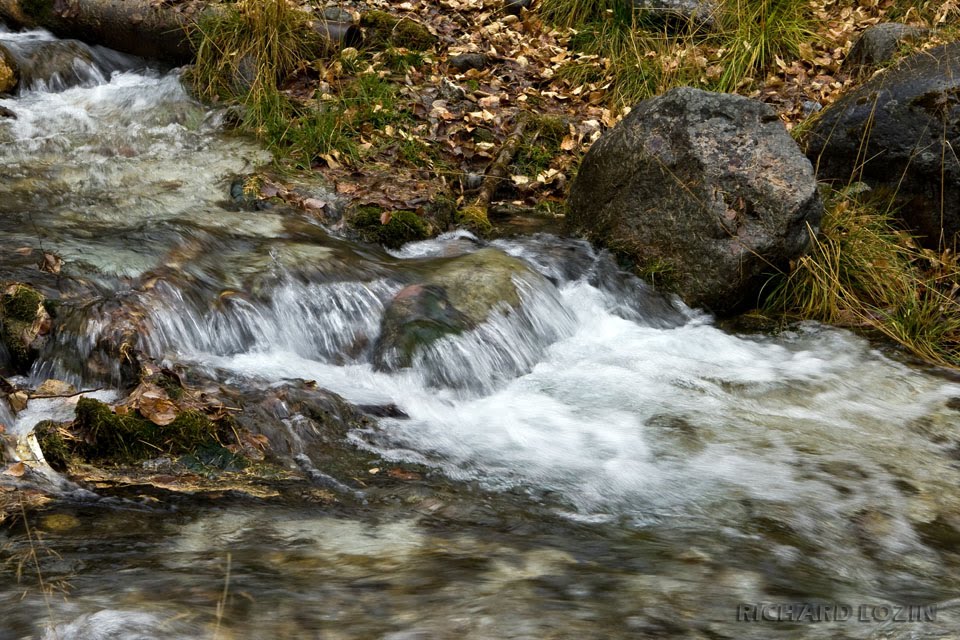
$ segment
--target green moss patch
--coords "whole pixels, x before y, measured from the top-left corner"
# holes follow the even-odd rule
[[[34,344],[38,329],[36,322],[47,314],[43,305],[44,298],[38,291],[25,285],[18,284],[9,287],[0,299],[0,317],[2,324],[0,331],[0,339],[8,350],[12,367],[19,372],[26,372],[38,354]]]
[[[403,210],[391,212],[388,224],[382,224],[381,219],[383,212],[382,208],[367,206],[358,208],[351,221],[353,227],[365,241],[378,243],[390,248],[398,248],[408,242],[425,239],[430,236],[430,225],[420,216],[415,212]]]
[[[133,464],[161,456],[180,457],[194,465],[214,466],[225,469],[243,468],[245,460],[224,447],[221,441],[229,437],[228,429],[196,410],[184,410],[168,425],[160,426],[143,417],[137,410],[118,414],[104,403],[88,398],[80,398],[77,404],[75,421],[69,426],[43,422],[36,430],[39,443],[49,463],[56,469],[65,469],[72,460],[100,464]]]
[[[360,23],[366,33],[366,40],[372,47],[401,47],[417,51],[424,51],[432,48],[436,43],[436,37],[432,35],[426,27],[408,18],[398,18],[386,12],[380,11],[371,11],[362,15]]]

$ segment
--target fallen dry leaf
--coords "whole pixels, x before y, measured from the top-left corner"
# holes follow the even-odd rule
[[[18,462],[8,466],[1,474],[14,477],[22,477],[25,473],[26,470],[23,462]]]
[[[175,404],[167,397],[166,393],[158,389],[151,389],[144,392],[139,399],[139,410],[142,415],[158,426],[165,426],[173,422],[176,418],[178,414],[178,410]]]

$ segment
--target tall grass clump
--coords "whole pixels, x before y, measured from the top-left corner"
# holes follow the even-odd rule
[[[277,94],[280,81],[293,72],[304,59],[310,59],[319,46],[319,38],[309,26],[309,15],[289,6],[286,0],[239,0],[235,4],[225,5],[199,20],[193,35],[196,51],[196,59],[191,78],[195,90],[202,99],[213,101],[229,101],[241,103],[244,108],[243,125],[263,135],[266,128],[286,118],[285,108],[289,105]]]
[[[766,304],[768,311],[799,319],[815,319],[834,324],[874,330],[899,343],[915,355],[933,363],[954,367],[960,366],[960,305],[955,297],[958,277],[958,264],[952,252],[937,253],[919,248],[909,233],[898,228],[887,203],[879,197],[831,190],[825,197],[826,209],[820,233],[814,237],[810,253],[800,258],[790,273],[780,277]]]
[[[677,86],[691,86],[720,91],[736,91],[761,78],[778,56],[787,59],[798,55],[802,44],[815,39],[817,30],[809,4],[800,0],[719,0],[714,14],[701,20],[659,19],[647,10],[637,8],[628,0],[542,0],[540,15],[555,26],[574,29],[569,45],[582,56],[561,69],[561,76],[574,83],[610,84],[609,96],[616,105],[627,106]]]
[[[713,38],[721,51],[719,65],[723,69],[715,89],[722,91],[734,91],[744,82],[752,79],[766,70],[778,56],[787,59],[799,56],[801,44],[809,43],[815,36],[815,24],[807,4],[799,0],[725,0],[721,5],[718,17],[719,29]]]

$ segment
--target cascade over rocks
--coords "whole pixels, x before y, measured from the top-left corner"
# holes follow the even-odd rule
[[[824,210],[811,165],[768,105],[742,97],[680,87],[638,105],[620,124],[600,138],[586,155],[572,187],[567,218],[568,229],[635,261],[641,272],[656,272],[664,288],[680,295],[687,304],[725,315],[755,304],[769,273],[785,268],[809,246],[808,224],[816,230]]]
[[[845,183],[860,181],[895,192],[900,207],[899,214],[932,247],[937,247],[942,235],[947,247],[952,245],[955,235],[960,233],[960,161],[956,152],[960,147],[960,46],[959,42],[915,54],[876,76],[823,111],[806,138],[806,153],[817,168],[818,178]]]
[[[497,311],[518,308],[521,301],[515,278],[541,281],[546,280],[520,260],[493,248],[486,248],[455,258],[431,274],[424,282],[410,285],[395,295],[382,319],[380,336],[374,349],[374,362],[376,367],[383,370],[392,370],[410,365],[417,350],[447,335],[455,335],[476,327]]]

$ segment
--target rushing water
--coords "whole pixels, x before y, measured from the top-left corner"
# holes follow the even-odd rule
[[[335,237],[316,221],[294,211],[242,211],[228,200],[231,180],[267,159],[251,142],[222,134],[220,118],[188,98],[175,74],[149,70],[139,61],[85,48],[69,76],[35,78],[14,98],[0,100],[18,118],[0,121],[0,256],[8,279],[28,279],[62,297],[61,330],[31,374],[34,384],[52,375],[82,385],[111,387],[121,373],[88,366],[95,345],[133,309],[141,348],[158,360],[234,385],[264,389],[287,379],[308,379],[360,405],[395,405],[394,416],[346,435],[373,467],[399,463],[423,465],[422,481],[340,504],[226,498],[208,503],[93,497],[91,493],[27,520],[0,533],[7,565],[0,593],[0,638],[652,638],[956,638],[960,617],[950,604],[960,585],[960,442],[957,383],[890,359],[851,333],[807,323],[779,335],[736,335],[716,327],[709,317],[656,295],[584,243],[544,235],[494,242],[496,248],[526,261],[539,276],[517,281],[521,306],[420,352],[411,367],[388,373],[373,367],[371,354],[385,310],[394,294],[482,244],[467,233],[452,234],[390,253]],[[848,605],[851,619],[831,622],[737,622],[737,605],[758,602]],[[71,416],[69,403],[36,400],[16,418],[3,409],[6,426],[23,435],[40,419]],[[896,623],[859,605],[928,605],[946,602],[933,620]],[[40,274],[23,247],[53,251],[65,260],[61,275]],[[35,32],[0,36],[16,48],[57,41]]]

